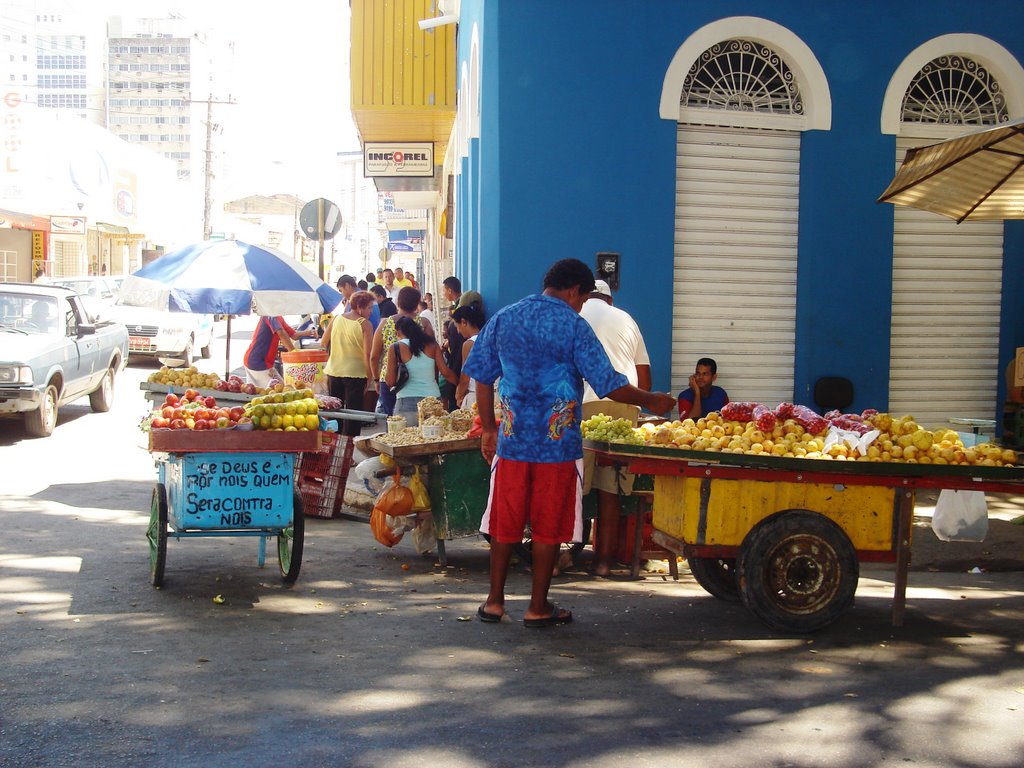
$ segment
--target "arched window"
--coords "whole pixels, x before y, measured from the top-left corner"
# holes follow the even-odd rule
[[[893,206],[894,229],[889,382],[889,410],[895,414],[912,414],[923,426],[945,426],[953,417],[990,419],[996,409],[1003,244],[1003,222],[993,221],[966,222],[960,225],[937,214],[903,206]],[[1003,63],[999,76],[982,59],[956,48],[936,51],[932,40],[924,57],[920,49],[907,58],[919,68],[901,67],[904,93],[887,93],[887,97],[901,97],[896,145],[895,167],[900,165],[907,150],[1010,120],[1007,97],[999,82],[1009,71],[994,47],[985,60]],[[963,45],[965,41],[948,36],[942,42]],[[972,50],[985,51],[981,40],[973,40]]]
[[[796,281],[800,186],[800,138],[803,131],[831,128],[831,97],[823,69],[808,46],[791,31],[764,18],[739,16],[720,19],[694,31],[677,50],[664,78],[658,114],[677,123],[672,360],[672,378],[676,391],[684,389],[697,359],[710,354],[718,360],[719,382],[734,400],[776,402],[792,400],[795,357]]]
[[[798,83],[791,69],[777,52],[762,43],[745,39],[730,39],[717,44],[704,51],[691,67],[683,84],[680,100],[680,107],[743,111],[770,114],[803,115],[803,106]]]
[[[978,126],[991,126],[1009,119],[1005,96],[997,81],[986,68],[973,59],[958,55],[948,55],[934,59],[919,70],[912,80],[904,95],[901,111],[901,121],[909,123]]]

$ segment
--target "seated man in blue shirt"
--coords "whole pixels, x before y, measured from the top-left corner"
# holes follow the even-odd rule
[[[531,525],[533,574],[531,600],[523,618],[526,627],[541,627],[572,622],[572,613],[548,603],[548,593],[560,543],[579,539],[581,527],[582,461],[581,407],[584,377],[599,396],[640,406],[656,413],[666,413],[675,403],[671,395],[644,391],[630,385],[626,377],[615,371],[593,329],[578,313],[596,285],[590,267],[574,258],[556,262],[545,275],[542,294],[529,296],[500,310],[484,325],[461,371],[476,382],[477,403],[482,430],[481,451],[491,467],[491,492],[480,530],[491,535],[490,594],[477,611],[481,622],[500,622],[505,615],[505,582],[513,547],[521,541],[526,521]],[[499,379],[500,432],[496,423],[494,382]]]
[[[726,391],[720,387],[714,385],[717,375],[717,363],[713,358],[703,357],[698,360],[695,367],[695,373],[689,377],[689,389],[681,392],[678,397],[679,419],[683,420],[687,418],[696,419],[706,417],[711,411],[719,411],[730,402]]]

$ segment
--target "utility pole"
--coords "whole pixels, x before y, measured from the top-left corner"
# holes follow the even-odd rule
[[[204,204],[203,227],[203,241],[209,241],[212,233],[211,216],[212,203],[211,184],[213,178],[212,161],[213,152],[212,147],[213,132],[218,127],[213,121],[212,109],[214,104],[224,104],[231,105],[236,104],[229,94],[228,100],[224,101],[214,99],[211,93],[206,100],[187,100],[188,103],[205,103],[207,107],[206,130],[206,138],[204,154]]]

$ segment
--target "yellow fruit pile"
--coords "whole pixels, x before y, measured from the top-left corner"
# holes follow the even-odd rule
[[[216,373],[204,374],[199,372],[197,368],[193,366],[186,368],[171,368],[164,366],[147,378],[148,382],[180,387],[202,389],[213,389],[221,379]]]
[[[909,416],[895,418],[883,413],[868,417],[864,423],[881,433],[866,448],[866,453],[862,455],[858,448],[841,441],[825,449],[828,428],[812,435],[793,419],[780,420],[771,432],[763,432],[752,422],[724,420],[718,412],[712,412],[707,417],[696,420],[688,419],[657,425],[646,424],[634,430],[650,446],[738,454],[845,461],[894,462],[947,465],[1002,466],[1016,464],[1017,456],[1014,451],[988,443],[966,448],[954,430],[941,429],[933,432],[922,428]],[[630,440],[613,438],[611,442],[634,442]]]
[[[250,418],[256,429],[270,431],[316,431],[319,427],[319,406],[311,389],[275,392],[253,398],[245,407],[246,416]]]

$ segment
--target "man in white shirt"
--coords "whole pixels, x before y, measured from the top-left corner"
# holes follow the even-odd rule
[[[388,295],[388,297],[397,303],[398,294],[403,286],[399,285],[395,282],[395,272],[389,268],[384,268],[382,278],[383,280],[382,285]]]
[[[605,281],[597,280],[589,299],[584,304],[580,314],[591,326],[607,354],[614,369],[626,376],[630,384],[650,392],[651,384],[650,360],[640,329],[629,314],[614,306],[610,288]],[[585,452],[584,495],[593,487],[598,490],[598,531],[595,556],[592,568],[594,575],[606,577],[614,564],[621,510],[619,491],[626,495],[632,493],[633,475],[614,467],[595,466],[592,452]],[[584,419],[601,412],[616,418],[629,418],[635,423],[640,411],[636,407],[598,398],[592,388],[585,384],[582,415]]]

